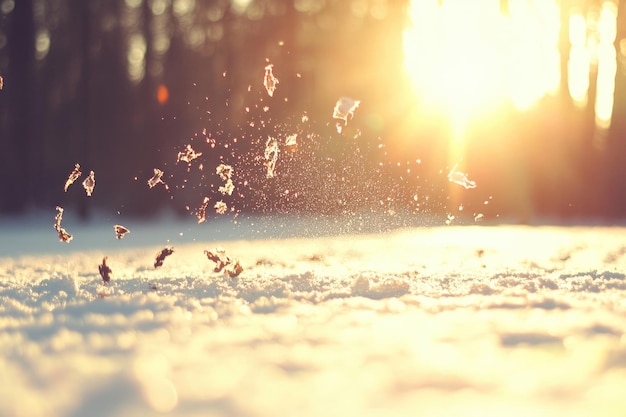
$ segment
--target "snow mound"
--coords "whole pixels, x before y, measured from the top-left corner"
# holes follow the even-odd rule
[[[624,247],[625,228],[567,228],[499,226],[404,229],[381,234],[285,239],[179,243],[159,268],[154,268],[154,257],[163,246],[128,246],[136,232],[123,240],[123,246],[64,253],[0,257],[0,416],[115,416],[148,415],[200,416],[441,415],[623,416],[626,412],[623,390],[626,385],[626,254]],[[244,268],[237,277],[216,270],[203,251],[220,246]],[[109,284],[105,286],[97,268],[105,256],[112,272]]]

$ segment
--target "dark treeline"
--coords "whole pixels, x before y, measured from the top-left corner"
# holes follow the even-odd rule
[[[0,213],[17,213],[33,207],[76,206],[86,215],[94,207],[144,214],[168,205],[175,209],[200,203],[206,190],[191,185],[183,190],[184,168],[175,165],[176,154],[190,143],[203,154],[207,182],[218,182],[209,175],[222,159],[231,164],[235,145],[249,151],[253,143],[264,143],[268,135],[287,128],[284,123],[306,114],[322,135],[333,132],[332,109],[340,95],[356,96],[376,111],[385,105],[383,97],[393,95],[389,85],[382,85],[380,78],[400,78],[401,48],[380,48],[385,44],[400,45],[405,0],[385,2],[384,16],[374,17],[367,8],[356,15],[347,2],[286,1],[256,0],[244,7],[229,1],[125,1],[21,0],[3,3],[4,11],[0,17],[0,71],[6,83],[0,95]],[[75,188],[63,193],[63,183],[77,162],[85,175],[92,169],[96,174],[96,190],[90,200]],[[156,166],[171,174],[182,170],[176,178],[164,177],[171,190],[148,190],[146,184]],[[280,85],[271,99],[263,88],[264,67],[271,62]],[[247,210],[259,209],[260,204],[243,201]],[[206,136],[218,143],[214,150],[207,146]],[[260,196],[271,201],[271,189]],[[264,178],[262,162],[258,176]],[[256,118],[255,127],[247,122]],[[228,152],[221,146],[231,144]],[[239,145],[232,143],[239,136]]]
[[[0,73],[5,81],[0,97],[0,213],[13,214],[36,208],[52,209],[57,205],[74,208],[87,217],[95,208],[143,216],[167,207],[182,213],[193,212],[207,195],[247,211],[300,212],[352,212],[370,206],[387,210],[424,209],[448,211],[445,129],[405,121],[414,102],[402,66],[402,32],[407,22],[407,0],[364,1],[268,0],[235,1],[225,0],[0,0]],[[619,60],[612,127],[599,138],[594,126],[592,96],[588,110],[575,108],[565,96],[551,97],[524,114],[512,111],[503,123],[474,130],[468,137],[467,170],[480,187],[459,197],[467,212],[529,220],[536,216],[587,216],[621,218],[626,212],[625,154],[626,86],[623,65]],[[272,182],[265,177],[263,153],[267,136],[284,136],[299,133],[298,154],[282,151],[278,169],[280,173]],[[343,95],[362,101],[356,115],[340,135],[331,116],[334,104]],[[234,165],[236,192],[233,196],[219,196],[215,166],[222,162]],[[280,84],[272,98],[263,89],[264,68],[270,63]],[[189,144],[203,156],[190,164],[176,162],[176,156]],[[95,195],[87,198],[79,184],[90,170],[96,173]],[[163,169],[169,189],[146,186],[154,168]],[[84,176],[65,193],[62,187],[75,163],[79,163]],[[502,148],[485,160],[484,147],[496,143]],[[481,137],[499,135],[503,140],[481,144]],[[623,18],[618,27],[618,40],[625,36]]]

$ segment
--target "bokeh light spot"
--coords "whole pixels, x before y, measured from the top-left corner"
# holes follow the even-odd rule
[[[157,89],[157,100],[159,104],[163,105],[167,103],[169,99],[169,90],[164,84],[160,84]]]

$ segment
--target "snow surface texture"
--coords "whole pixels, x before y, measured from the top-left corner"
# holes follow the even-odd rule
[[[0,415],[5,416],[291,416],[626,416],[626,228],[469,227],[406,228],[388,233],[349,236],[180,243],[159,269],[153,267],[154,257],[163,246],[96,249],[60,254],[26,254],[0,258]],[[245,270],[236,279],[216,272],[202,251],[222,245],[230,257],[239,259]],[[104,286],[97,270],[105,255],[112,270],[110,286]],[[133,229],[123,242],[132,242]]]

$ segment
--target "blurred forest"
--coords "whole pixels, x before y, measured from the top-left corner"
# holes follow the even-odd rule
[[[587,107],[574,106],[565,86],[555,95],[546,97],[527,110],[505,109],[499,120],[474,126],[468,131],[464,167],[477,189],[461,190],[451,199],[446,175],[452,167],[446,157],[449,145],[446,125],[419,113],[419,97],[412,94],[403,65],[402,35],[407,25],[407,0],[0,0],[0,74],[5,81],[0,97],[0,214],[16,214],[32,209],[54,210],[55,205],[78,210],[85,218],[98,209],[144,216],[168,208],[182,214],[194,213],[207,195],[213,202],[222,199],[236,212],[311,213],[357,212],[362,209],[460,214],[458,206],[470,217],[482,212],[486,217],[530,221],[536,218],[626,219],[626,44],[618,42],[626,36],[625,1],[620,1],[615,46],[618,52],[611,126],[600,128],[595,124],[592,81]],[[298,134],[298,149],[281,148],[276,178],[266,178],[264,152],[268,135],[283,141],[290,134]],[[340,133],[332,116],[335,102],[344,95],[362,103]],[[235,191],[232,196],[217,192],[223,183],[214,171],[219,163],[233,164]],[[270,64],[279,83],[272,97],[263,86],[265,68]],[[567,83],[567,25],[563,26],[561,83]],[[86,197],[80,183],[91,170],[95,172],[96,186],[92,197]],[[203,155],[190,163],[176,161],[188,144]],[[63,185],[77,162],[84,175],[64,193]],[[562,13],[572,7],[589,8],[601,2],[563,0]],[[156,167],[164,171],[165,186],[147,187]]]

